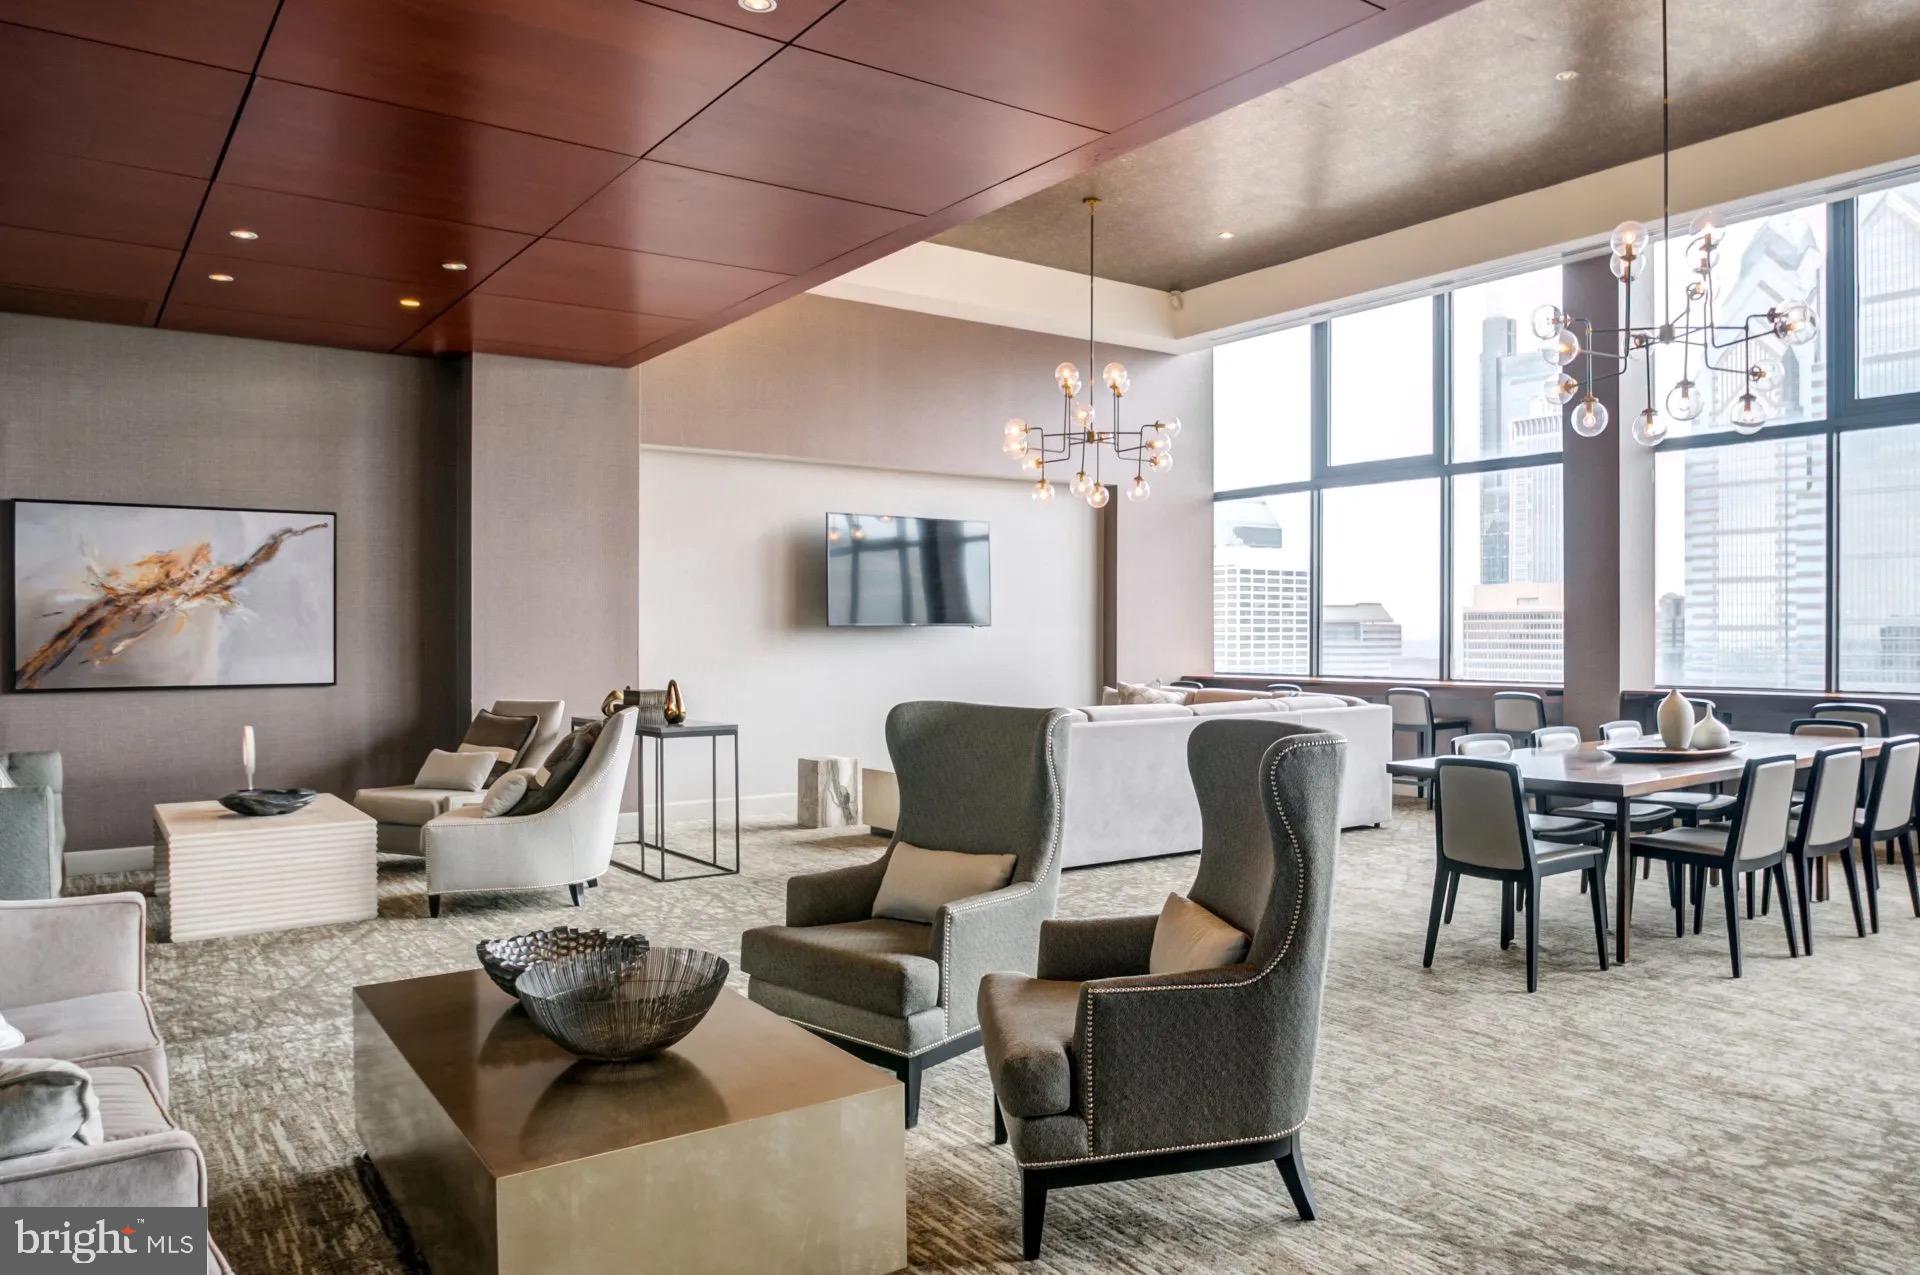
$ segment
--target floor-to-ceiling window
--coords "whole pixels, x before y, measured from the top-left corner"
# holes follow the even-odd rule
[[[1657,677],[1661,683],[1695,687],[1776,688],[1845,693],[1920,691],[1920,184],[1753,218],[1731,226],[1714,274],[1723,325],[1795,300],[1813,305],[1821,319],[1819,339],[1801,347],[1763,341],[1777,368],[1766,396],[1771,422],[1752,437],[1735,433],[1725,415],[1743,379],[1737,370],[1698,377],[1706,391],[1705,411],[1662,446],[1656,461],[1655,585]],[[1735,349],[1724,360],[1738,370],[1746,364]]]
[[[1558,683],[1562,665],[1560,407],[1547,396],[1551,372],[1528,328],[1533,309],[1560,299],[1560,269],[1556,266],[1357,312],[1220,346],[1215,353],[1215,669],[1220,671],[1416,680],[1447,678],[1529,683]]]

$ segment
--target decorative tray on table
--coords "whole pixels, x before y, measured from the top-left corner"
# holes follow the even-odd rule
[[[1744,746],[1736,741],[1724,746],[1711,748],[1670,748],[1660,744],[1640,742],[1605,744],[1599,745],[1600,750],[1621,761],[1645,762],[1663,762],[1709,760],[1729,756],[1739,751]]]

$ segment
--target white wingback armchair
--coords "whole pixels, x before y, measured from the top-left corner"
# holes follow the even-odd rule
[[[478,806],[463,807],[435,817],[421,829],[421,852],[427,862],[429,915],[438,916],[442,896],[451,893],[568,887],[577,907],[586,888],[608,869],[635,735],[637,709],[624,709],[607,720],[579,773],[553,806],[526,816],[481,817]]]

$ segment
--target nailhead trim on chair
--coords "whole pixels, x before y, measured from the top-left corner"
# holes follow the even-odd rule
[[[1287,1130],[1245,1138],[1127,1152],[1091,1154],[1095,1143],[1093,1077],[1094,1044],[1092,1003],[1094,997],[1130,993],[1175,992],[1252,986],[1267,977],[1287,955],[1295,937],[1304,902],[1304,889],[1297,889],[1288,929],[1279,948],[1264,968],[1248,979],[1176,985],[1088,988],[1087,1043],[1083,1065],[1085,1077],[1084,1095],[1087,1156],[1026,1164],[1021,1167],[1049,1167],[1149,1154],[1193,1150],[1266,1141],[1291,1135],[1304,1125],[1304,1120]],[[1281,762],[1294,751],[1306,747],[1344,747],[1346,740],[1340,736],[1295,740],[1275,749],[1267,777],[1279,817],[1286,834],[1287,846],[1304,885],[1304,872],[1297,835],[1279,798],[1277,777]]]

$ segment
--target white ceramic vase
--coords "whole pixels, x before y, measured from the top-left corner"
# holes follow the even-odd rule
[[[1676,687],[1661,701],[1656,714],[1659,733],[1665,747],[1675,749],[1685,749],[1691,745],[1695,727],[1692,706]]]
[[[1710,707],[1705,716],[1694,724],[1689,746],[1696,749],[1716,749],[1728,747],[1730,743],[1730,733],[1727,725],[1715,716]]]

